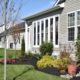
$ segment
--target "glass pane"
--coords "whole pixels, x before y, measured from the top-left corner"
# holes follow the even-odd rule
[[[39,36],[40,32],[39,34],[40,30],[40,23],[38,21],[37,32],[37,43],[39,46]]]
[[[78,35],[80,35],[80,25],[78,28]]]
[[[53,18],[51,18],[50,21],[50,39],[52,43],[53,41]]]
[[[36,23],[34,23],[34,45],[36,45]]]
[[[75,24],[75,13],[70,13],[72,14],[68,14],[68,26],[74,26]]]
[[[78,11],[77,14],[77,24],[80,25],[80,11]]]
[[[41,43],[43,43],[43,39],[44,35],[43,36],[44,32],[44,22],[42,20],[41,25]]]
[[[55,24],[55,44],[58,45],[58,17],[56,17],[55,21],[56,19]]]
[[[74,28],[68,28],[68,40],[70,41],[74,41]]]
[[[45,35],[46,33],[45,37],[46,35],[46,41],[48,41],[48,20],[46,20],[46,30]]]

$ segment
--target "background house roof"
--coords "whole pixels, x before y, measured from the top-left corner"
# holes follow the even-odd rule
[[[25,23],[23,22],[18,24],[17,24],[14,26],[8,29],[7,28],[6,34],[11,34],[12,33],[14,28],[16,29],[16,26],[18,30],[18,32],[24,32],[25,30]],[[0,32],[0,37],[3,37],[5,35],[5,31],[4,30],[1,34]],[[16,31],[17,31],[17,30],[16,30]]]

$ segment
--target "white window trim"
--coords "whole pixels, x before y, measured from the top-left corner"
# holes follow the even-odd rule
[[[53,18],[53,44],[55,48],[58,48],[59,46],[59,33],[60,21],[60,15],[59,14],[55,15],[49,17],[43,18],[32,22],[34,23],[31,24],[36,23],[36,33],[37,31],[37,22],[40,22],[40,43],[39,41],[40,44],[38,46],[37,43],[37,32],[36,35],[36,43],[35,43],[37,45],[34,45],[34,43],[33,44],[33,47],[39,47],[41,45],[41,21],[43,21],[44,23],[44,34],[42,35],[44,35],[43,39],[44,37],[43,41],[45,41],[45,19],[46,21],[48,18],[49,23],[48,24],[48,30],[49,28],[48,33],[48,43],[50,40],[50,28],[49,30],[50,26],[50,19]],[[58,28],[58,45],[55,44],[55,23],[54,25],[55,21],[55,17],[59,17]]]
[[[75,13],[75,26],[69,26],[66,28],[70,28],[74,27],[74,42],[76,41],[78,34],[77,36],[78,30],[77,29],[78,27],[79,26],[80,26],[80,25],[79,25],[77,25],[77,12],[80,11],[80,9],[78,10],[72,11],[67,13],[67,17],[68,19],[68,14]],[[73,41],[69,41],[68,39],[68,42],[73,42]],[[68,24],[68,23],[67,22],[67,24]]]

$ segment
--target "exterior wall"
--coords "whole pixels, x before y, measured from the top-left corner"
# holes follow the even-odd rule
[[[0,33],[2,33],[3,32],[5,28],[4,29],[4,25],[0,27]]]
[[[74,44],[75,43],[70,41],[69,43],[68,38],[68,15],[66,15],[70,12],[75,11],[80,9],[80,0],[66,0],[64,8],[60,16],[60,27],[59,34],[60,32],[59,37],[59,42],[60,44],[64,44],[68,46],[67,44],[71,45],[74,50],[74,45],[73,47]],[[76,32],[76,34],[77,34],[77,33]]]
[[[53,18],[53,44],[56,49],[54,50],[58,52],[55,53],[60,52],[58,50],[59,46],[57,45],[55,45],[55,17],[59,17],[59,15],[61,12],[62,11],[58,11],[58,13],[57,11],[55,15],[55,13],[51,13],[45,16],[42,16],[40,19],[39,17],[35,19],[33,19],[35,20],[31,22],[31,23],[30,25],[27,21],[26,23],[25,26],[26,24],[25,31],[26,29],[25,34],[25,42],[26,46],[25,44],[26,50],[25,48],[26,52],[29,51],[33,51],[33,52],[37,51],[39,54],[39,46],[38,45],[34,46],[34,28],[33,24],[34,22],[38,22],[45,21],[47,18],[49,20],[48,29],[48,42],[50,42],[50,33],[49,35],[50,31],[50,18]],[[44,40],[45,42],[45,37]],[[44,25],[45,27],[45,24]],[[59,25],[58,24],[58,26],[59,26]]]

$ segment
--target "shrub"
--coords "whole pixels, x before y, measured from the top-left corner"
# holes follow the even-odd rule
[[[50,56],[52,54],[53,50],[53,44],[52,43],[44,42],[40,47],[40,51],[42,56],[46,54],[47,52]]]
[[[69,63],[69,62],[68,58],[65,58],[61,59],[55,59],[53,62],[53,67],[55,67],[61,70],[66,70]]]
[[[46,55],[45,55],[38,61],[37,62],[37,66],[38,68],[42,68],[51,67],[52,66],[51,62],[52,63],[54,59],[53,57],[48,55],[47,53]]]
[[[79,63],[80,61],[80,35],[78,35],[76,43],[76,55],[78,58]]]
[[[23,57],[25,54],[25,43],[24,38],[23,36],[21,47],[21,56]]]
[[[28,51],[27,56],[29,56],[31,59],[33,56],[35,54],[30,51]]]
[[[66,70],[67,68],[68,63],[69,65],[69,59],[68,58],[58,59],[53,58],[55,57],[50,56],[47,54],[43,56],[37,63],[37,67],[42,69],[43,68],[50,67],[54,67],[59,69],[60,70]]]

